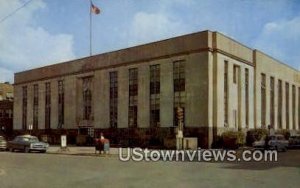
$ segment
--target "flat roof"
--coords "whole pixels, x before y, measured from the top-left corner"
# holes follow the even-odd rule
[[[197,52],[206,51],[215,51],[235,57],[243,62],[254,66],[253,57],[254,50],[225,35],[218,32],[214,32],[207,30],[198,32],[176,37],[154,42],[127,48],[101,54],[86,57],[56,64],[51,65],[15,73],[15,84],[19,84],[41,80],[43,80],[75,74],[79,74],[101,69],[110,68],[136,63],[151,61],[156,59]]]

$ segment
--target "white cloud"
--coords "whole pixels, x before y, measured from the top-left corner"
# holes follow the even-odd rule
[[[29,69],[55,63],[75,58],[73,51],[73,36],[66,34],[51,34],[43,28],[38,26],[34,18],[35,14],[34,13],[46,6],[45,2],[42,0],[34,0],[25,7],[9,18],[0,24],[0,56],[1,80],[13,80],[11,77],[11,72],[22,71],[25,69]],[[10,13],[14,10],[22,5],[25,1],[17,0],[11,0],[9,1],[0,1],[0,18],[2,18]]]
[[[298,47],[300,43],[300,17],[296,17],[289,20],[282,20],[266,23],[261,33],[257,39],[255,43],[255,48],[262,50],[274,57],[277,58],[285,63],[290,65],[300,70],[300,56]]]
[[[129,32],[129,45],[134,45],[139,44],[156,41],[162,39],[163,39],[184,33],[185,29],[184,24],[169,17],[168,16],[167,14],[163,14],[159,12],[157,13],[153,13],[139,12],[135,14],[135,15],[132,22],[131,28]]]

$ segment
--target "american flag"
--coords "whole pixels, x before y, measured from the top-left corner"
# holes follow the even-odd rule
[[[95,14],[99,14],[100,13],[100,9],[92,3],[91,4],[91,12],[93,12]]]

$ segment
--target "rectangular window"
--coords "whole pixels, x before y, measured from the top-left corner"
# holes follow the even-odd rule
[[[278,128],[281,129],[282,129],[282,99],[283,101],[282,95],[283,97],[282,88],[282,81],[280,80],[278,80],[278,117],[277,115],[278,119]]]
[[[133,69],[129,69],[129,108],[128,119],[128,123],[129,127],[137,127],[137,119],[138,105],[137,107],[138,99],[138,69],[136,68],[131,68]]]
[[[114,71],[109,73],[110,77],[110,127],[113,128],[117,128],[118,112],[118,76],[117,71]]]
[[[239,66],[238,65],[234,65],[233,70],[233,83],[236,84],[237,84],[238,79],[237,76],[238,78],[238,74]]]
[[[177,108],[180,107],[183,109],[183,114],[185,114],[185,83],[185,61],[183,60],[179,60],[181,61],[175,61],[173,64],[173,73],[174,97],[174,125],[177,126],[179,122],[177,118]],[[184,117],[183,119],[185,119]],[[184,123],[184,120],[183,121]]]
[[[270,122],[273,127],[275,123],[275,90],[274,92],[275,88],[274,77],[271,77],[270,80]]]
[[[246,68],[245,71],[245,107],[246,109],[245,108],[246,115],[245,113],[246,119],[246,128],[249,128],[249,69]]]
[[[289,126],[290,121],[289,120],[289,83],[286,83],[286,129],[287,129],[291,128]]]
[[[58,83],[58,129],[63,128],[64,122],[64,82],[63,80],[59,80]]]
[[[228,61],[225,61],[224,64],[224,126],[227,127],[228,127]]]
[[[38,117],[39,113],[38,115],[39,98],[39,89],[38,84],[36,84],[34,85],[33,98],[33,129],[36,130],[38,129]]]
[[[262,73],[261,76],[261,124],[262,128],[265,128],[266,126],[266,75]]]
[[[292,113],[293,117],[292,118],[293,122],[292,126],[293,124],[293,130],[296,130],[296,88],[294,84],[292,87]]]
[[[160,125],[160,65],[151,65],[150,68],[150,126],[153,127],[159,127]]]
[[[22,103],[22,126],[23,130],[27,130],[27,86],[23,86],[22,89],[23,100]]]
[[[91,87],[92,81],[92,77],[86,77],[82,79],[83,83],[83,119],[86,120],[91,120],[92,118],[92,85]]]
[[[48,83],[45,83],[45,90],[46,88],[45,95],[45,129],[50,129],[51,119],[51,86],[50,82],[46,82]]]
[[[173,71],[174,87],[174,92],[178,92],[185,91],[185,61],[175,61],[173,64]]]

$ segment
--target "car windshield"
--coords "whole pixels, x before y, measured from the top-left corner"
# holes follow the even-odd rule
[[[23,137],[23,141],[34,142],[38,142],[39,141],[37,137]]]

